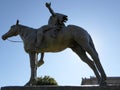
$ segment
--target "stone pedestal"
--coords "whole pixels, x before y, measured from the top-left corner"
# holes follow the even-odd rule
[[[1,90],[120,90],[120,86],[32,86],[28,87],[20,86],[10,86],[6,87],[2,87]]]

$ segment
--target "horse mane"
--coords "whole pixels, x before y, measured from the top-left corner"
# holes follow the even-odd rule
[[[21,27],[19,28],[23,28],[33,30],[37,30],[31,27],[26,26],[21,24],[17,25]]]

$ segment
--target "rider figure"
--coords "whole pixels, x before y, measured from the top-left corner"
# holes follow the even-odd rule
[[[46,6],[49,10],[52,15],[50,17],[48,23],[48,25],[45,25],[40,28],[41,29],[43,30],[38,30],[37,35],[37,40],[36,47],[39,47],[40,43],[41,44],[43,37],[44,33],[47,31],[52,29],[53,31],[54,29],[54,34],[53,32],[52,37],[55,38],[56,37],[59,30],[61,30],[61,28],[65,26],[64,22],[66,22],[68,20],[66,15],[61,14],[59,13],[55,13],[50,6],[51,6],[51,3],[47,3],[45,4]]]

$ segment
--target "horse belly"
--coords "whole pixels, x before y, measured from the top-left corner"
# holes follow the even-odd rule
[[[58,41],[60,40],[51,40],[44,42],[40,50],[42,52],[59,52],[67,48],[68,47],[68,43],[67,43],[62,40]]]
[[[41,49],[42,52],[59,52],[67,48],[67,45],[62,46],[64,45],[51,45],[51,46],[44,48]]]

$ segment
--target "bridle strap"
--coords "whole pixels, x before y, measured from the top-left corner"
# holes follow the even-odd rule
[[[22,43],[24,41],[16,41],[8,39],[7,38],[8,41],[16,43]]]

